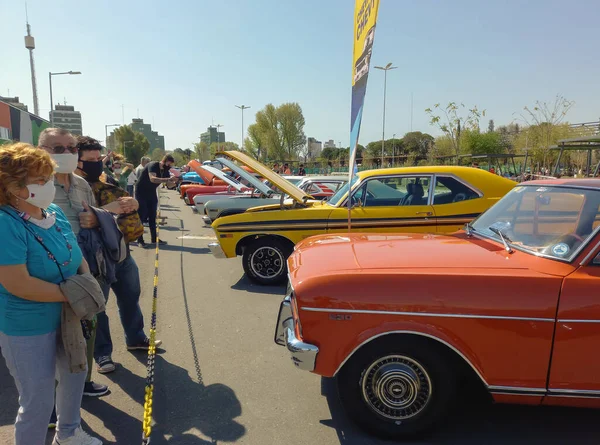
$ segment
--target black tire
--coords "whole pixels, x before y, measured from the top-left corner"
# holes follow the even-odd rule
[[[362,428],[375,435],[385,439],[402,439],[411,438],[430,429],[448,409],[456,389],[457,375],[451,364],[452,360],[448,354],[425,341],[409,338],[405,340],[396,337],[384,340],[375,340],[372,345],[367,344],[350,359],[339,372],[337,379],[338,392],[343,406],[350,418]]]
[[[248,278],[253,282],[264,285],[274,285],[283,283],[287,278],[287,258],[291,254],[292,250],[279,240],[273,237],[265,236],[257,239],[247,246],[244,250],[242,260],[244,270]]]

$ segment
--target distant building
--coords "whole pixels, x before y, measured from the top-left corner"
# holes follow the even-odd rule
[[[209,126],[206,132],[201,134],[200,138],[202,143],[203,142],[210,146],[213,142],[225,142],[225,132],[219,132],[217,127]]]
[[[16,141],[25,142],[37,146],[40,133],[45,129],[50,127],[50,122],[17,106],[20,102],[17,100],[10,103],[5,101],[0,96],[0,144],[9,141]]]
[[[320,156],[320,155],[322,151],[322,142],[315,139],[316,138],[309,137],[307,140],[308,149],[307,151],[307,155],[308,159],[314,159]]]
[[[165,140],[163,135],[158,134],[158,132],[153,130],[151,124],[144,123],[143,119],[138,118],[134,118],[129,126],[133,131],[141,133],[148,139],[151,151],[157,148],[165,151]],[[117,151],[117,139],[113,130],[112,131],[105,142],[107,150],[112,151]]]
[[[20,102],[19,97],[4,97],[0,96],[0,100],[6,103],[10,104],[14,107],[18,108],[24,111],[28,111],[28,106]]]
[[[75,110],[73,106],[63,105],[58,104],[50,113],[50,121],[54,127],[62,128],[67,130],[72,134],[77,136],[82,134],[82,120],[81,113]]]
[[[158,148],[165,150],[165,143],[164,136],[158,134],[158,132],[152,130],[152,125],[144,123],[143,119],[135,118],[137,119],[132,119],[132,123],[129,125],[133,130],[141,133],[145,135],[148,140],[150,144],[150,150]]]
[[[326,142],[325,142],[323,146],[323,148],[336,148],[336,144],[335,144],[334,140],[330,140]]]

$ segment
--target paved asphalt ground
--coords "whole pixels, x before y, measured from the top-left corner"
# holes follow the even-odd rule
[[[225,444],[346,445],[372,445],[385,443],[366,436],[347,421],[337,401],[334,382],[294,368],[285,349],[274,345],[273,336],[278,308],[285,289],[251,285],[244,277],[239,259],[217,260],[212,257],[207,247],[214,234],[173,192],[162,194],[162,214],[168,217],[167,225],[161,227],[160,236],[169,243],[160,253],[158,336],[165,343],[157,359],[152,444],[189,445]],[[415,443],[452,445],[477,444],[600,444],[600,412],[591,410],[495,406],[472,395],[466,395],[458,401],[451,415],[439,431]],[[109,306],[115,350],[113,358],[118,364],[116,372],[104,376],[94,373],[94,380],[110,385],[111,393],[99,399],[84,398],[82,414],[85,429],[100,437],[105,444],[136,445],[141,443],[141,425],[146,369],[146,354],[126,352],[114,298],[111,294]],[[14,418],[17,410],[17,394],[4,362],[0,359],[0,445],[11,444]],[[150,320],[154,250],[133,249],[133,254],[139,266],[143,289],[142,304],[146,320]],[[53,435],[48,434],[48,445]]]

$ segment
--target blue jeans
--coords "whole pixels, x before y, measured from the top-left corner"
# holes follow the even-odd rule
[[[134,185],[127,185],[127,193],[131,196],[129,197],[134,197]]]
[[[121,263],[116,266],[116,275],[117,281],[109,286],[105,284],[101,285],[106,300],[107,302],[111,287],[115,294],[121,322],[125,333],[126,345],[131,346],[141,343],[146,337],[144,330],[144,321],[139,302],[141,290],[138,266],[128,252],[126,259]],[[109,319],[105,312],[97,314],[97,324],[94,357],[96,361],[103,356],[108,356],[112,355],[113,348],[109,324]]]
[[[33,445],[44,444],[50,417],[56,400],[56,407],[58,419],[57,432],[59,440],[71,437],[80,425],[80,411],[86,372],[70,373],[69,363],[60,340],[60,329],[47,334],[31,336],[10,336],[0,333],[0,346],[8,368],[14,379],[19,395],[19,409],[15,424],[15,445]]]

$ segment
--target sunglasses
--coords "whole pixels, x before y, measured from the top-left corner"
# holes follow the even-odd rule
[[[74,146],[65,147],[60,145],[54,147],[48,146],[44,146],[44,148],[48,148],[49,149],[55,154],[62,154],[66,152],[67,151],[71,153],[71,154],[75,154],[79,151],[78,147]]]

